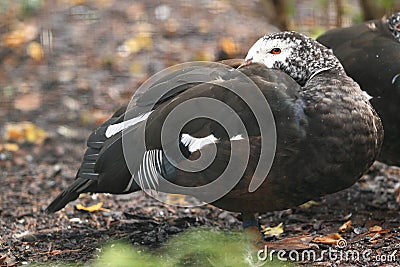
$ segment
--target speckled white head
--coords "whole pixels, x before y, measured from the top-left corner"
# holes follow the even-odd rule
[[[245,59],[246,61],[254,63],[260,63],[270,68],[280,69],[289,75],[300,84],[303,85],[310,79],[317,74],[325,70],[336,68],[344,69],[343,68],[338,59],[333,55],[332,51],[314,40],[302,34],[295,32],[280,32],[264,36],[257,41],[250,49]]]
[[[388,27],[395,39],[400,42],[400,12],[393,14],[392,16],[387,19],[387,21]]]

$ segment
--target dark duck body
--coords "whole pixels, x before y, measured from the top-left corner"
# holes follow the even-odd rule
[[[315,198],[342,190],[354,184],[373,162],[379,153],[383,134],[382,126],[379,118],[358,85],[346,75],[340,63],[331,51],[306,36],[293,32],[283,32],[264,36],[251,48],[244,64],[242,59],[221,62],[235,69],[240,65],[239,71],[251,79],[268,102],[275,121],[277,141],[275,154],[270,171],[261,185],[253,193],[248,190],[262,149],[262,139],[259,126],[249,107],[233,92],[224,88],[238,83],[235,77],[222,74],[216,76],[214,84],[202,83],[180,86],[158,101],[150,114],[139,122],[126,128],[145,127],[147,151],[140,157],[132,176],[124,159],[122,148],[122,130],[108,136],[113,128],[124,120],[124,111],[119,111],[88,138],[88,148],[75,181],[56,198],[46,209],[50,212],[57,211],[84,192],[130,193],[141,190],[140,184],[157,187],[161,182],[158,175],[175,184],[190,187],[198,187],[214,181],[224,171],[230,159],[241,157],[240,153],[233,153],[231,147],[245,147],[246,143],[250,145],[250,156],[243,175],[228,193],[213,201],[213,205],[231,211],[237,211],[245,214],[290,208]],[[174,167],[166,157],[160,143],[160,131],[169,111],[188,100],[204,96],[218,100],[229,105],[245,124],[248,137],[234,138],[223,131],[219,124],[207,119],[193,120],[182,129],[182,133],[192,139],[189,143],[182,138],[179,146],[185,156],[193,161],[216,145],[218,151],[213,161],[206,169],[196,172],[187,172]],[[195,137],[205,137],[212,134],[217,138],[204,145],[194,147]],[[161,83],[193,71],[189,69],[165,78]],[[146,93],[136,103],[146,103]],[[136,130],[132,131],[133,141]],[[140,175],[138,180],[131,178]],[[245,84],[241,90],[247,90]]]
[[[330,48],[331,48],[342,64],[347,74],[355,80],[360,85],[361,89],[366,91],[372,98],[370,101],[382,120],[385,132],[384,140],[380,154],[377,159],[388,164],[400,165],[400,114],[399,110],[400,96],[400,13],[396,13],[387,19],[373,20],[362,23],[346,28],[333,29],[320,36],[317,41]]]

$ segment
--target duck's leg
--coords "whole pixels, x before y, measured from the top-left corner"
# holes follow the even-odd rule
[[[254,239],[257,245],[263,242],[263,238],[261,233],[259,223],[254,213],[250,213],[244,212],[242,213],[243,225],[244,231],[250,234]]]

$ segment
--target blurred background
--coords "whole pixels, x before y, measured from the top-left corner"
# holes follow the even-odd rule
[[[127,102],[138,86],[151,75],[171,65],[187,61],[206,60],[212,61],[227,58],[244,57],[249,47],[262,35],[279,30],[296,30],[315,37],[327,29],[346,26],[368,19],[379,18],[400,9],[400,2],[393,0],[280,0],[187,0],[183,1],[159,0],[134,1],[128,0],[59,0],[55,1],[35,0],[0,0],[0,123],[30,121],[43,127],[50,128],[59,134],[73,134],[73,128],[70,132],[59,126],[96,125],[106,119],[114,109]],[[5,127],[1,127],[3,136],[9,137]]]

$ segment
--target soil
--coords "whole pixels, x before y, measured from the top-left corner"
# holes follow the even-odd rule
[[[33,30],[32,38],[26,38],[18,45],[8,46],[3,42],[0,48],[0,84],[2,91],[0,102],[0,121],[2,134],[0,154],[0,266],[16,266],[39,262],[51,265],[60,262],[83,264],[92,262],[98,255],[100,246],[110,240],[122,240],[152,249],[159,248],[173,235],[195,228],[209,228],[229,231],[241,229],[240,214],[224,211],[209,205],[192,208],[166,205],[140,192],[127,195],[96,194],[83,196],[55,214],[46,214],[44,210],[53,198],[73,180],[83,154],[87,136],[119,106],[128,102],[136,87],[154,73],[172,64],[193,60],[215,60],[223,33],[237,45],[228,52],[243,57],[247,47],[259,36],[274,29],[260,16],[251,16],[257,1],[250,1],[245,7],[235,0],[231,6],[220,0],[218,5],[206,5],[198,9],[184,2],[177,4],[173,1],[148,1],[144,3],[108,0],[95,5],[95,1],[65,1],[60,4],[47,3],[27,18],[0,18],[0,35],[4,36],[20,26],[27,31]],[[400,168],[376,162],[355,185],[345,190],[300,207],[282,211],[259,214],[260,224],[270,227],[283,223],[284,231],[279,235],[265,235],[265,241],[272,242],[301,236],[322,237],[338,232],[339,227],[351,220],[352,228],[340,234],[347,242],[347,248],[361,251],[371,250],[370,261],[347,259],[331,260],[325,257],[316,263],[305,261],[298,263],[328,266],[400,266],[400,198],[399,194]],[[51,39],[50,46],[41,41],[44,57],[26,52],[31,43],[47,37]],[[33,127],[14,135],[11,123],[20,123],[24,121],[33,122]],[[103,201],[103,209],[92,213],[75,209],[76,204],[89,206]],[[319,243],[316,253],[333,246]],[[243,23],[232,27],[232,17]],[[132,48],[120,47],[130,39]],[[397,257],[383,261],[382,255]],[[188,198],[182,201],[190,202],[195,200]],[[224,45],[233,45],[229,40]]]

